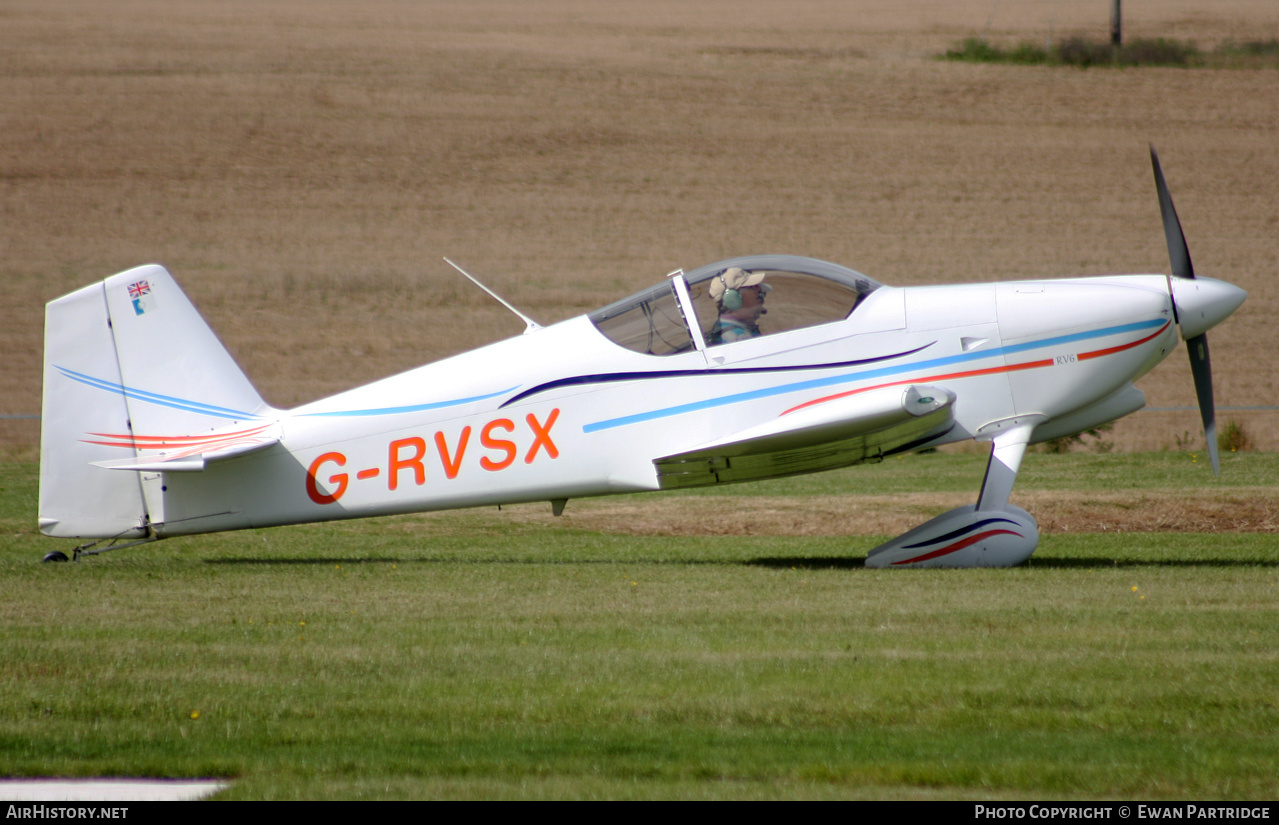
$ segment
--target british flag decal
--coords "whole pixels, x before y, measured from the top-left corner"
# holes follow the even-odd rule
[[[139,280],[128,285],[128,291],[130,299],[136,314],[139,315],[144,314],[148,308],[148,301],[144,301],[144,296],[151,294],[152,288],[147,280]]]

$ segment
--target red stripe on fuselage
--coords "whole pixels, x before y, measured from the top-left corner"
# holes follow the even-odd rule
[[[1087,360],[1120,352],[1143,344],[1157,337],[1167,329],[1170,323],[1170,321],[1151,335],[1137,341],[1131,343],[1094,351],[1086,353],[1082,353],[1077,356],[1079,360]]]
[[[884,383],[822,397],[805,402],[783,411],[782,416],[808,407],[869,391],[888,387],[906,385],[929,381],[950,380],[1011,372],[1053,366],[1053,359],[1044,359],[1019,364],[940,374]],[[1117,353],[1139,346],[1156,338],[1166,330],[1171,322],[1169,322],[1154,333],[1146,337],[1130,343],[1080,354],[1076,357],[1082,361]]]
[[[1051,366],[1054,362],[1049,359],[1014,365],[1008,365],[961,372],[941,374],[919,378],[915,378],[885,383],[839,393],[808,401],[786,410],[780,415],[785,415],[807,407],[869,391],[888,387],[914,384],[923,381],[948,380],[1009,372]]]

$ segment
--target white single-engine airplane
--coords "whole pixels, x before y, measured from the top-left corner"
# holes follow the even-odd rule
[[[1196,277],[1154,149],[1151,155],[1173,274],[893,288],[839,265],[781,254],[740,257],[668,276],[662,283],[589,314],[542,328],[531,321],[522,335],[287,411],[267,406],[167,272],[157,265],[132,268],[47,305],[39,526],[46,536],[99,539],[74,549],[75,557],[178,535],[516,502],[549,501],[558,516],[569,498],[740,482],[836,468],[966,439],[991,443],[991,456],[977,502],[939,516],[869,552],[867,567],[1012,566],[1027,560],[1039,542],[1036,521],[1008,501],[1026,445],[1088,430],[1142,408],[1145,396],[1132,384],[1186,339],[1214,470],[1217,460],[1206,331],[1239,307],[1246,293],[1226,282]]]

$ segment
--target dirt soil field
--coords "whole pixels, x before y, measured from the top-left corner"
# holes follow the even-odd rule
[[[9,0],[0,9],[0,408],[6,416],[39,413],[43,303],[137,263],[161,262],[172,271],[269,401],[286,407],[522,331],[522,324],[442,263],[448,254],[543,323],[579,314],[661,279],[665,272],[747,252],[789,252],[843,262],[892,285],[1168,270],[1168,265],[1146,145],[1158,146],[1199,273],[1230,279],[1251,292],[1245,307],[1211,335],[1218,407],[1264,407],[1279,403],[1275,366],[1279,260],[1279,70],[1071,69],[960,64],[934,58],[966,37],[982,34],[1002,43],[1108,32],[1108,5],[1094,0],[935,1],[841,0],[634,0],[281,2]],[[1279,4],[1272,0],[1126,3],[1126,35],[1193,39],[1200,45],[1279,36]],[[1132,415],[1107,436],[1119,449],[1163,449],[1200,441],[1195,412],[1155,410]],[[1186,357],[1178,352],[1141,382],[1152,408],[1194,406]],[[1217,420],[1239,424],[1259,449],[1279,448],[1279,418],[1274,410],[1222,410]],[[34,458],[38,420],[0,419],[0,455]]]

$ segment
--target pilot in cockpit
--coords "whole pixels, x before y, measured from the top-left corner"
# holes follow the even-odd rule
[[[759,318],[767,312],[763,305],[766,294],[771,291],[771,286],[763,283],[765,272],[749,272],[737,267],[732,267],[711,279],[709,286],[710,297],[716,301],[719,314],[718,319],[707,336],[707,345],[715,345],[760,336]]]

